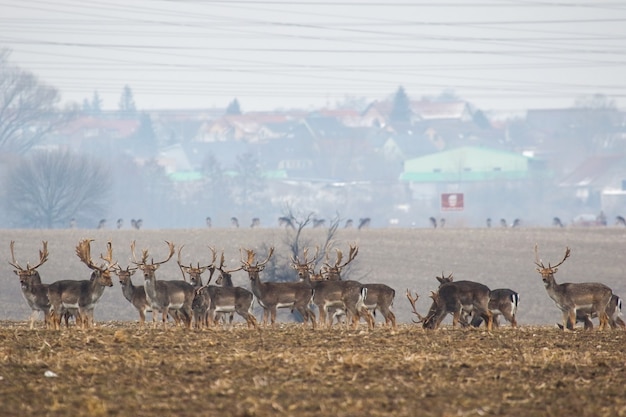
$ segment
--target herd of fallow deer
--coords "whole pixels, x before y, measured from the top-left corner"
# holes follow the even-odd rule
[[[141,326],[145,323],[146,313],[151,312],[154,328],[160,315],[163,327],[167,328],[169,317],[179,326],[200,328],[214,326],[227,319],[232,323],[234,312],[242,317],[251,329],[259,326],[252,309],[256,300],[263,310],[262,325],[275,327],[277,308],[286,308],[299,313],[305,327],[310,322],[313,329],[319,326],[332,326],[335,319],[345,315],[347,324],[356,330],[362,318],[371,330],[375,325],[374,313],[380,311],[388,327],[396,329],[396,318],[392,310],[396,290],[384,284],[365,284],[358,281],[341,279],[341,272],[358,255],[358,246],[350,245],[346,261],[338,248],[334,262],[326,255],[323,263],[318,251],[309,259],[308,249],[303,250],[303,257],[291,256],[291,266],[296,270],[298,280],[291,282],[262,281],[261,274],[275,251],[271,247],[265,259],[259,261],[254,250],[240,249],[240,265],[234,269],[226,269],[224,252],[219,257],[215,249],[211,247],[211,261],[207,264],[183,265],[181,253],[184,245],[179,248],[177,262],[184,279],[165,280],[157,277],[157,269],[172,258],[176,252],[174,243],[167,242],[168,254],[163,260],[155,262],[144,248],[139,260],[135,253],[135,242],[130,243],[131,263],[124,268],[114,261],[111,241],[106,244],[106,255],[100,255],[103,264],[96,264],[91,257],[91,239],[83,239],[76,245],[76,256],[92,271],[89,280],[62,280],[47,284],[42,282],[38,268],[48,260],[47,242],[42,242],[38,264],[22,267],[16,259],[14,251],[15,242],[10,242],[11,264],[19,278],[22,292],[31,310],[30,325],[31,330],[39,313],[43,313],[46,328],[60,329],[62,320],[67,324],[73,316],[78,327],[88,328],[93,326],[94,310],[106,287],[113,286],[112,273],[118,276],[123,296],[138,310]],[[479,326],[484,321],[488,330],[498,326],[498,318],[501,314],[513,327],[517,327],[516,315],[520,298],[517,292],[506,288],[492,290],[480,283],[471,281],[455,281],[452,275],[441,275],[438,289],[431,292],[432,304],[425,317],[417,311],[416,304],[419,295],[407,289],[406,294],[414,314],[425,329],[437,329],[448,314],[453,314],[453,326]],[[579,322],[583,322],[585,329],[593,329],[592,318],[598,318],[601,331],[607,327],[626,329],[626,325],[621,317],[621,299],[606,285],[599,283],[556,283],[555,276],[559,266],[569,258],[571,250],[567,247],[563,259],[555,265],[546,265],[540,260],[535,245],[535,263],[548,295],[562,312],[561,328],[571,330]],[[240,270],[246,271],[250,281],[250,290],[233,285],[231,274]],[[143,274],[143,285],[133,285],[132,276],[139,269]],[[203,284],[202,275],[206,272],[210,273],[207,282]],[[213,286],[210,282],[217,271],[219,275]],[[315,273],[315,268],[320,262],[324,265]],[[317,306],[318,318],[313,307]]]

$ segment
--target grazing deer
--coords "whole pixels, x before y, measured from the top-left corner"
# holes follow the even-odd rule
[[[429,221],[432,227],[433,228],[437,228],[438,223],[436,218],[431,216],[430,218],[429,216]]]
[[[312,221],[313,228],[319,228],[324,226],[326,221],[324,220],[326,219],[321,219],[313,218]]]
[[[489,309],[493,315],[493,323],[494,327],[499,327],[498,318],[500,314],[509,322],[513,328],[517,327],[516,314],[520,298],[518,293],[509,289],[495,289],[490,292]],[[478,328],[483,321],[481,316],[474,315],[471,321],[471,325]]]
[[[581,309],[587,311],[589,315],[598,314],[600,321],[600,330],[605,329],[608,324],[609,320],[606,310],[613,294],[611,289],[606,285],[599,283],[567,283],[557,284],[553,275],[558,271],[558,267],[566,261],[569,257],[571,252],[569,247],[566,247],[565,255],[561,261],[554,266],[545,266],[538,256],[537,245],[535,245],[535,265],[537,265],[537,270],[541,276],[548,294],[562,312],[562,324],[564,329],[572,328],[576,321],[576,312]]]
[[[156,322],[156,315],[147,299],[144,286],[135,286],[132,281],[132,276],[138,268],[131,268],[129,265],[125,270],[118,266],[113,270],[118,277],[124,297],[136,308],[139,313],[140,319],[140,325],[143,326],[145,322],[146,313],[148,312],[152,313],[152,318],[153,326]]]
[[[356,328],[361,318],[365,320],[371,330],[374,326],[374,320],[365,305],[365,300],[367,297],[367,289],[364,285],[357,281],[349,280],[345,281],[341,279],[341,270],[354,260],[358,253],[358,247],[350,245],[348,258],[346,262],[342,264],[343,254],[339,249],[336,249],[336,260],[334,265],[330,265],[327,258],[321,273],[325,276],[325,280],[317,282],[314,287],[315,291],[313,302],[318,306],[320,318],[319,319],[320,324],[325,323],[328,312],[332,309],[340,309],[346,312],[352,322],[352,327]],[[332,318],[341,313],[334,313],[330,318],[329,325],[332,325]]]
[[[502,218],[500,220],[500,226],[504,228],[507,228],[508,226],[506,219]]]
[[[236,228],[239,228],[239,222],[237,217],[231,217],[231,225]]]
[[[118,218],[116,224],[117,229],[121,229],[123,226],[124,222],[122,218]]]
[[[27,261],[26,268],[21,267],[17,261],[14,254],[14,247],[15,241],[10,241],[10,250],[12,261],[8,263],[15,268],[14,272],[19,278],[23,296],[32,311],[30,318],[30,329],[34,329],[34,322],[41,311],[44,315],[44,320],[46,328],[52,327],[49,321],[49,315],[50,305],[48,297],[48,285],[42,283],[40,275],[37,269],[48,260],[47,242],[42,240],[42,250],[39,251],[39,263],[31,267]]]
[[[554,217],[552,222],[553,226],[560,227],[562,228],[566,226],[564,224],[559,217]]]
[[[192,305],[195,293],[195,288],[190,284],[185,281],[177,280],[157,280],[155,273],[159,266],[165,263],[171,259],[175,252],[174,244],[166,241],[169,248],[169,253],[166,259],[156,263],[152,260],[148,263],[148,251],[143,249],[141,261],[137,261],[135,254],[135,240],[131,244],[131,251],[133,259],[133,263],[139,267],[142,271],[144,276],[144,287],[147,299],[150,303],[153,310],[161,313],[163,328],[166,328],[167,318],[170,310],[178,314],[187,329],[191,328],[192,312]]]
[[[261,226],[260,218],[254,217],[256,218],[253,218],[251,223],[250,228],[257,228]]]
[[[295,229],[295,227],[294,223],[295,219],[293,216],[289,215],[290,216],[282,216],[278,218],[278,223],[279,227],[283,227],[288,228]]]
[[[113,286],[111,274],[116,265],[112,258],[112,245],[110,240],[107,244],[107,257],[101,256],[105,263],[99,266],[95,264],[91,258],[90,245],[93,239],[82,239],[76,247],[76,253],[79,258],[92,272],[89,280],[60,280],[48,285],[48,296],[51,305],[49,315],[55,329],[59,330],[61,320],[68,312],[77,311],[76,319],[78,325],[82,328],[90,328],[93,324],[93,313],[96,305],[103,294],[105,288]]]
[[[372,220],[368,217],[364,218],[360,218],[359,220],[359,224],[357,228],[359,230],[369,228],[371,221]]]
[[[491,228],[492,226],[492,220],[491,218],[487,218],[486,221],[486,226],[487,228]]]
[[[351,219],[347,219],[344,226],[345,229],[349,229],[353,227],[353,220]]]
[[[471,281],[453,281],[452,274],[447,277],[436,277],[440,284],[437,292],[431,292],[431,297],[433,301],[428,313],[422,322],[425,329],[437,329],[447,314],[453,314],[453,328],[459,323],[463,312],[469,312],[486,320],[488,330],[491,331],[493,323],[493,316],[489,308],[490,291],[488,287],[482,284]]]
[[[212,226],[212,221],[211,217],[208,217],[208,215],[205,219],[205,223],[207,227],[207,228],[211,228]]]
[[[617,217],[616,215],[616,225],[619,225],[626,226],[626,219],[622,216],[618,215]]]
[[[101,219],[98,224],[97,229],[104,229],[106,226],[106,219]]]
[[[254,295],[263,309],[263,326],[267,325],[268,315],[270,318],[271,326],[274,328],[277,308],[290,308],[292,312],[296,309],[302,316],[304,326],[310,320],[314,330],[316,326],[316,320],[314,312],[309,308],[314,292],[309,284],[302,282],[262,282],[260,279],[260,272],[262,271],[274,252],[273,246],[269,251],[267,258],[261,262],[255,262],[255,251],[246,249],[247,259],[243,259],[243,251],[241,254],[241,259],[242,269],[248,273],[251,284],[251,288]]]
[[[611,329],[621,328],[626,330],[626,324],[622,318],[621,310],[622,310],[622,299],[613,293],[611,300],[607,306],[606,311],[609,318],[609,325]],[[578,309],[576,312],[576,322],[583,322],[585,330],[590,330],[594,327],[591,318],[596,318],[598,314],[592,313],[586,309]],[[557,324],[561,329],[563,328],[562,324]],[[572,330],[574,326],[571,326],[567,329]]]

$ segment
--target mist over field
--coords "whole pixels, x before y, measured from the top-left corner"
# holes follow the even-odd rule
[[[610,227],[569,228],[396,229],[338,230],[334,246],[347,253],[349,244],[357,244],[360,250],[346,278],[355,279],[364,283],[385,283],[397,290],[393,308],[399,323],[410,323],[413,317],[405,293],[407,288],[419,294],[418,311],[425,314],[430,304],[429,293],[437,288],[436,276],[453,273],[456,280],[471,280],[480,282],[492,288],[510,288],[520,293],[521,299],[518,314],[518,325],[553,325],[561,320],[561,314],[546,292],[535,265],[534,244],[538,243],[540,259],[545,263],[559,263],[568,245],[572,255],[558,268],[556,282],[601,282],[611,287],[616,294],[626,297],[626,258],[624,254],[626,227]],[[91,238],[94,262],[105,251],[107,239],[112,241],[114,258],[123,268],[130,264],[130,243],[135,239],[137,250],[148,249],[151,258],[158,262],[167,256],[166,240],[175,243],[177,250],[183,243],[182,264],[207,264],[211,261],[209,246],[225,252],[226,266],[233,269],[240,265],[240,248],[252,248],[263,257],[270,246],[276,247],[274,261],[277,267],[288,264],[290,253],[287,245],[291,236],[287,230],[278,228],[213,229],[133,230],[3,230],[0,235],[0,246],[5,262],[0,263],[2,278],[0,289],[0,320],[28,320],[30,310],[22,296],[18,279],[8,262],[11,258],[9,247],[11,239],[15,241],[15,257],[21,265],[37,263],[42,240],[48,241],[49,260],[39,268],[43,282],[48,283],[62,279],[88,279],[91,271],[75,256],[75,247],[81,238]],[[123,296],[118,281],[114,276],[114,286],[106,289],[95,310],[95,323],[109,320],[138,321],[138,313]],[[325,229],[303,229],[302,245],[312,247],[323,244],[326,237]],[[183,279],[175,257],[157,270],[157,279]],[[250,289],[248,275],[241,271],[233,274],[234,284]],[[296,319],[295,315],[279,310],[278,322],[290,322]],[[143,285],[143,278],[136,273],[133,278],[134,285]],[[254,315],[261,319],[261,309],[257,304]],[[268,269],[262,273],[261,280],[269,280]],[[451,324],[451,318],[447,318],[443,324]]]

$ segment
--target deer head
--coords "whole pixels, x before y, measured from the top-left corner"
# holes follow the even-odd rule
[[[175,252],[175,246],[173,243],[166,241],[165,242],[168,246],[169,250],[169,254],[165,260],[158,262],[154,262],[153,258],[149,264],[148,264],[147,260],[149,255],[147,249],[142,250],[142,257],[140,261],[137,260],[135,253],[135,241],[132,241],[131,246],[131,251],[133,259],[132,263],[138,266],[138,268],[142,270],[145,278],[151,278],[160,265],[165,263],[170,260],[173,256]]]
[[[554,282],[554,274],[558,271],[558,267],[565,262],[565,261],[570,255],[571,250],[567,246],[563,259],[557,264],[551,267],[550,262],[547,267],[542,263],[538,256],[538,246],[536,243],[535,248],[535,265],[537,265],[536,270],[541,274],[543,282],[547,286]]]
[[[181,254],[184,244],[179,248],[177,262],[182,273],[184,279],[186,282],[186,277],[185,273],[188,274],[192,285],[197,286],[201,286],[201,276],[208,268],[210,271],[211,278],[215,270],[216,253],[214,249],[210,247],[212,254],[212,260],[210,264],[201,267],[198,261],[196,268],[190,263],[189,267],[182,265]]]
[[[291,258],[292,268],[296,270],[300,279],[305,279],[306,275],[310,275],[314,273],[314,266],[317,260],[319,253],[319,247],[318,245],[314,256],[309,262],[308,257],[308,248],[303,249],[303,254],[304,260],[300,261],[298,257],[292,255]]]
[[[38,274],[37,269],[46,262],[48,258],[47,241],[42,241],[42,248],[39,252],[40,261],[35,265],[31,267],[27,261],[26,268],[21,267],[17,261],[14,254],[14,246],[15,242],[11,240],[10,245],[10,249],[12,260],[13,261],[8,263],[15,268],[14,272],[18,276],[23,287],[27,285],[33,277],[37,277],[40,282],[39,272]]]
[[[93,239],[83,239],[78,244],[75,250],[78,257],[86,266],[94,271],[91,276],[91,280],[98,279],[102,285],[109,286],[113,286],[111,276],[111,272],[117,267],[117,262],[114,262],[112,258],[112,244],[110,240],[107,244],[107,256],[100,255],[100,258],[106,262],[99,266],[95,264],[91,258],[90,245]]]
[[[346,262],[342,263],[343,257],[342,251],[336,248],[336,260],[334,265],[330,265],[328,262],[328,256],[325,263],[324,272],[327,276],[327,280],[341,280],[341,276],[340,276],[342,269],[355,259],[358,253],[358,246],[350,244],[349,247],[349,253],[348,258]]]
[[[243,269],[243,265],[237,268],[230,270],[225,269],[225,260],[224,251],[222,251],[219,265],[217,268],[220,272],[220,276],[217,278],[216,283],[218,285],[223,285],[225,281],[232,283],[231,277],[233,272],[239,271],[239,270]],[[230,284],[225,284],[228,285]]]
[[[440,283],[442,285],[449,282],[453,282],[453,275],[452,273],[450,274],[446,277],[442,270],[442,276],[440,277],[436,277],[436,278]]]
[[[242,269],[248,272],[250,279],[254,280],[258,278],[259,274],[265,267],[265,266],[273,254],[275,248],[271,246],[267,258],[263,261],[254,263],[256,254],[253,250],[245,249],[247,256],[247,260],[244,260],[243,256],[243,252],[244,251],[240,250],[241,256]]]

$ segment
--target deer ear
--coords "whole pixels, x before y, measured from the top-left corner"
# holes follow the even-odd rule
[[[441,277],[436,277],[437,280],[441,283],[443,283],[443,278]]]
[[[12,271],[17,275],[19,276],[19,272],[16,270]]]
[[[553,274],[557,272],[558,270],[558,268],[553,268],[552,272]]]

